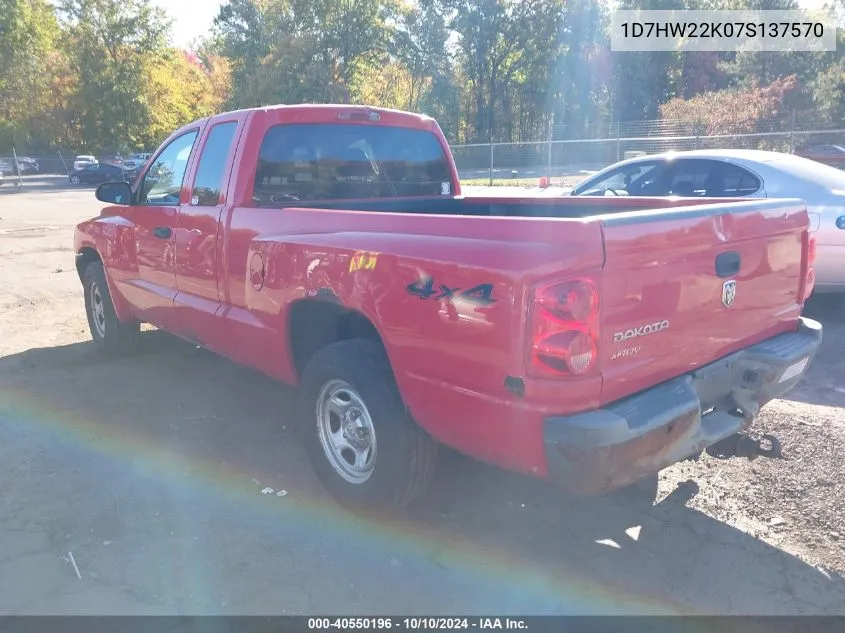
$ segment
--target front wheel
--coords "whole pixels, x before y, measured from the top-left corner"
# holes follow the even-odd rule
[[[96,261],[89,264],[86,268],[83,275],[83,284],[85,296],[85,308],[93,341],[109,353],[125,352],[132,348],[137,342],[140,329],[140,323],[135,321],[127,323],[118,320],[106,281],[105,272],[101,262]]]
[[[80,180],[79,176],[74,175],[70,177],[70,180],[71,184],[75,185],[79,185],[80,184]]]
[[[302,376],[301,393],[304,440],[313,468],[324,486],[340,504],[354,511],[373,511],[398,509],[409,505],[423,494],[433,475],[437,454],[437,443],[410,418],[399,395],[386,354],[378,342],[366,339],[353,339],[332,344],[317,352],[308,364]]]

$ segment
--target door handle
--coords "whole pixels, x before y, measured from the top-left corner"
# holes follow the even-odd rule
[[[169,227],[156,227],[153,231],[154,237],[161,239],[167,239],[171,237],[172,233],[172,229]]]
[[[722,278],[734,276],[739,272],[741,262],[739,253],[731,251],[723,253],[717,256],[715,262],[715,271],[718,277]]]

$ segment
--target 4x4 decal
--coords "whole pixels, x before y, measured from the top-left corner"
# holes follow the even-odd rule
[[[452,287],[442,284],[436,285],[433,278],[428,278],[423,280],[409,284],[406,288],[408,293],[423,299],[450,299],[457,297],[478,305],[486,306],[496,302],[492,295],[494,284],[484,283],[463,291],[458,287]]]

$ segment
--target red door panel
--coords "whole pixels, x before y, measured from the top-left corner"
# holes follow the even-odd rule
[[[127,298],[135,305],[139,319],[173,332],[176,324],[173,306],[176,290],[175,252],[176,248],[176,230],[179,211],[184,195],[188,194],[183,189],[184,177],[187,170],[199,129],[186,132],[168,142],[151,163],[139,186],[138,203],[132,207],[138,263],[138,276],[132,283],[135,287]]]
[[[214,125],[207,129],[199,145],[200,150],[195,171],[188,179],[191,184],[190,202],[181,207],[175,233],[176,273],[177,334],[196,341],[215,351],[222,352],[222,319],[217,314],[221,302],[218,290],[218,232],[227,192],[231,161],[242,127],[243,115],[234,114],[229,117],[215,119]]]

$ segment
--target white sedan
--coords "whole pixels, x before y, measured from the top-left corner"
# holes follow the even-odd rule
[[[76,171],[83,169],[89,165],[95,164],[99,163],[96,157],[92,155],[77,155],[72,167]]]
[[[790,154],[753,150],[726,149],[674,152],[643,156],[622,161],[608,167],[576,185],[569,194],[573,196],[604,196],[608,195],[643,196],[796,198],[804,200],[810,217],[810,230],[816,236],[815,291],[819,293],[845,292],[845,171],[815,161]]]

